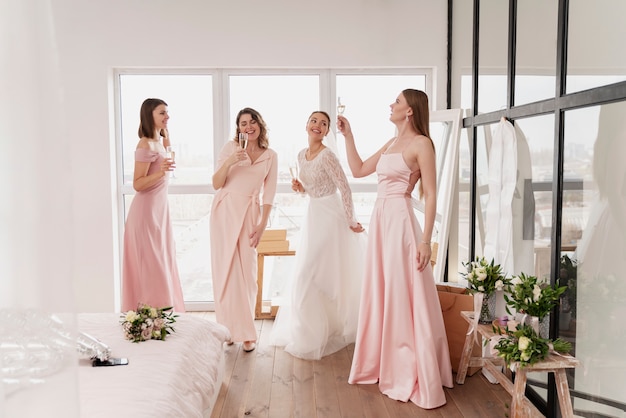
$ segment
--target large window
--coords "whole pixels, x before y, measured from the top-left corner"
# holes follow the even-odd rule
[[[148,97],[159,97],[168,103],[170,136],[176,153],[177,167],[170,182],[169,195],[170,210],[174,226],[179,268],[187,310],[212,309],[213,293],[212,287],[209,230],[209,217],[214,193],[211,180],[220,148],[234,136],[236,115],[243,107],[252,107],[260,112],[268,126],[270,145],[279,155],[279,182],[269,227],[287,229],[291,247],[297,250],[300,227],[306,206],[306,198],[291,192],[288,165],[307,144],[305,128],[308,117],[314,110],[326,110],[331,116],[331,129],[335,131],[336,104],[339,96],[346,107],[345,116],[350,119],[357,138],[357,147],[365,159],[394,135],[394,126],[389,121],[389,106],[404,88],[418,88],[432,95],[432,70],[396,70],[343,71],[317,70],[224,70],[155,72],[138,70],[121,70],[117,72],[119,150],[118,154],[120,210],[120,218],[124,219],[133,197],[132,181],[140,104]],[[264,299],[279,298],[284,283],[290,272],[294,257],[269,257],[265,261]],[[356,183],[347,172],[353,187],[356,215],[366,229],[375,197],[375,176]],[[346,161],[342,141],[338,138],[340,158]]]
[[[491,219],[484,211],[490,200],[490,138],[503,117],[512,122],[517,130],[517,153],[507,164],[517,164],[515,196],[511,205],[513,216],[519,215],[510,228],[513,240],[521,231],[520,250],[515,252],[515,263],[524,266],[513,271],[534,275],[554,285],[565,285],[568,289],[550,316],[551,338],[560,337],[573,343],[573,353],[583,365],[567,371],[575,416],[596,417],[623,416],[626,411],[626,394],[620,380],[626,371],[620,350],[626,340],[621,320],[626,299],[622,276],[626,251],[625,213],[626,181],[622,163],[626,141],[624,118],[626,98],[626,57],[620,42],[626,32],[623,20],[626,3],[619,0],[587,1],[583,0],[517,1],[474,0],[473,45],[472,78],[459,80],[463,106],[472,109],[462,123],[467,129],[467,141],[462,141],[459,177],[459,229],[468,228],[471,239],[458,238],[459,258],[467,260],[483,253]],[[527,396],[549,417],[559,416],[556,384],[544,373],[528,376]],[[467,2],[455,2],[463,8]],[[521,188],[519,179],[527,179]]]

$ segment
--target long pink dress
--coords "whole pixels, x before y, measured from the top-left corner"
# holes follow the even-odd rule
[[[422,231],[414,214],[410,198],[406,193],[411,172],[400,153],[382,154],[377,166],[378,180],[378,194],[371,220],[355,350],[348,383],[374,384],[378,382],[380,391],[391,398],[405,402],[409,400],[422,408],[429,409],[438,407],[446,403],[443,386],[453,387],[452,373],[443,319],[430,264],[421,273],[416,268],[416,248],[421,239]]]
[[[257,250],[249,245],[249,235],[261,219],[261,204],[260,195],[262,190],[262,204],[272,205],[276,193],[277,173],[277,154],[269,148],[251,165],[235,165],[230,168],[225,184],[217,193],[213,202],[210,221],[212,278],[215,302],[216,321],[226,326],[230,331],[232,341],[255,341],[257,337],[254,321],[254,312],[257,289]],[[221,167],[226,159],[235,151],[237,144],[233,141],[228,141],[223,148],[218,159],[217,168]]]
[[[182,289],[177,266],[175,244],[171,222],[167,196],[168,176],[164,176],[163,179],[150,188],[136,193],[131,204],[125,224],[123,258],[122,311],[135,310],[140,302],[156,307],[173,307],[176,312],[185,312]],[[159,142],[153,150],[139,149],[135,150],[135,160],[141,162],[150,162],[148,175],[157,172],[165,155],[165,150]]]

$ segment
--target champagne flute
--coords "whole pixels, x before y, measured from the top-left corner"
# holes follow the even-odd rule
[[[337,114],[342,116],[345,110],[345,106],[341,101],[341,97],[338,97],[337,106]],[[337,132],[337,133],[341,133],[338,129]]]
[[[167,146],[166,149],[166,159],[170,159],[172,162],[172,164],[175,164],[175,152],[172,147],[173,146]],[[175,178],[174,171],[170,171],[169,176],[171,178]]]
[[[239,133],[238,136],[238,141],[240,146],[244,151],[247,147],[248,143],[248,134],[246,133]],[[241,167],[247,165],[247,161],[242,161],[238,163]]]
[[[341,103],[341,98],[339,97],[338,96],[337,114],[342,116],[345,110],[345,105]]]
[[[293,180],[297,180],[298,178],[298,166],[296,161],[294,161],[289,164],[289,171],[291,176]]]

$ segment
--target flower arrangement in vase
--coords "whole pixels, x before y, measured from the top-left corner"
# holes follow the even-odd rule
[[[468,291],[476,297],[482,298],[481,303],[479,322],[484,323],[491,323],[495,316],[495,290],[502,290],[509,285],[509,279],[505,277],[501,266],[492,259],[489,263],[484,257],[476,257],[474,261],[463,263],[467,271],[460,274],[468,282]]]
[[[561,296],[568,287],[563,286],[559,287],[553,287],[544,282],[539,282],[536,276],[521,274],[512,278],[507,288],[509,295],[505,293],[504,297],[506,304],[506,309],[507,313],[512,314],[510,308],[521,314],[536,318],[536,331],[539,332],[540,323],[543,321],[547,328],[547,324],[548,315],[551,311],[559,302]],[[540,334],[547,337],[547,329],[544,329]]]

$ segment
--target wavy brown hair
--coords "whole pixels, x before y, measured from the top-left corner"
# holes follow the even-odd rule
[[[148,98],[142,103],[140,111],[140,123],[138,133],[139,138],[153,138],[155,131],[155,125],[154,121],[153,112],[159,105],[163,105],[168,106],[166,102],[160,99],[156,98]]]
[[[240,132],[239,127],[239,122],[241,117],[246,114],[250,115],[253,120],[255,120],[260,128],[260,132],[258,140],[258,146],[263,149],[267,149],[269,146],[269,139],[267,135],[268,130],[266,125],[262,117],[259,112],[252,108],[246,107],[239,111],[236,118],[236,128],[235,137],[232,139],[237,142],[238,140],[238,136]]]

